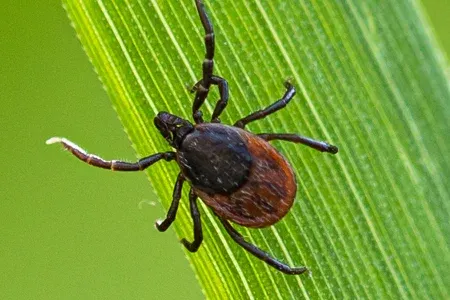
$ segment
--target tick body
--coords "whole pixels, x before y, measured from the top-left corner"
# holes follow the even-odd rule
[[[196,126],[193,132],[186,137],[182,144],[181,150],[177,152],[177,160],[181,168],[182,173],[194,188],[194,192],[219,216],[244,226],[258,228],[272,225],[286,215],[293,203],[296,191],[295,176],[290,166],[278,151],[263,139],[247,131],[235,127],[213,123],[204,123]]]
[[[145,157],[134,163],[114,160],[108,161],[85,151],[75,144],[64,138],[50,138],[47,143],[60,143],[74,155],[84,162],[97,167],[119,171],[142,171],[161,160],[176,161],[180,169],[174,188],[172,202],[165,219],[155,224],[158,231],[166,231],[175,219],[180,201],[184,182],[190,185],[189,202],[194,228],[194,240],[191,242],[185,239],[180,240],[189,251],[197,252],[203,240],[201,221],[197,203],[198,197],[213,211],[232,239],[246,250],[271,266],[286,274],[300,274],[307,271],[307,267],[291,267],[277,260],[259,248],[247,242],[231,225],[229,221],[249,228],[260,228],[272,225],[282,219],[289,211],[294,201],[297,190],[295,175],[290,165],[280,153],[268,143],[272,140],[282,140],[302,144],[323,152],[334,154],[338,152],[338,148],[327,143],[295,134],[283,133],[264,133],[254,134],[244,129],[248,123],[261,119],[283,108],[289,103],[296,93],[294,86],[286,82],[284,95],[273,104],[236,121],[233,126],[221,124],[219,117],[228,102],[228,84],[225,79],[213,74],[213,61],[215,48],[213,27],[201,0],[195,0],[196,5],[205,33],[205,44],[206,52],[203,64],[203,77],[192,87],[195,94],[192,110],[193,123],[167,112],[161,112],[154,118],[154,124],[168,143],[175,151],[162,152]],[[217,102],[211,118],[211,122],[205,122],[200,108],[205,101],[212,86],[218,86],[220,98]]]

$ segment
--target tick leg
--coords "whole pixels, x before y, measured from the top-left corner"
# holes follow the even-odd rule
[[[165,219],[161,222],[157,221],[154,226],[161,232],[163,232],[167,230],[173,222],[175,220],[180,200],[181,197],[182,187],[185,180],[184,176],[180,172],[179,174],[174,188],[172,202],[167,214],[166,219]]]
[[[216,105],[213,113],[211,122],[218,123],[220,122],[219,117],[222,112],[225,108],[228,102],[229,94],[229,90],[227,81],[223,78],[216,76],[211,76],[212,84],[218,85],[219,92],[220,94],[220,98],[217,103]]]
[[[209,81],[213,73],[213,67],[214,63],[213,62],[215,46],[214,32],[212,23],[207,14],[204,5],[201,0],[196,0],[196,5],[198,12],[200,18],[205,31],[205,38],[204,36],[206,52],[205,57],[203,64],[203,80]]]
[[[202,228],[200,216],[196,200],[197,200],[197,196],[194,193],[192,189],[190,191],[189,198],[191,215],[193,220],[194,228],[194,241],[190,243],[187,239],[183,238],[181,241],[186,248],[191,252],[196,252],[199,248],[203,240]]]
[[[46,141],[47,144],[60,143],[64,146],[63,147],[69,151],[80,160],[93,166],[105,169],[109,169],[115,171],[141,171],[147,168],[156,162],[162,159],[169,161],[173,160],[175,157],[175,152],[169,152],[159,153],[143,158],[138,161],[134,163],[127,162],[118,160],[114,160],[108,161],[102,158],[92,154],[88,154],[85,150],[80,147],[72,142],[64,138],[54,137]]]
[[[267,141],[274,140],[281,140],[288,141],[305,145],[315,149],[322,152],[328,152],[335,155],[338,151],[338,147],[335,146],[322,141],[318,141],[310,138],[294,134],[283,134],[267,133],[258,134],[259,137]]]
[[[219,217],[219,219],[232,239],[250,253],[265,262],[269,265],[286,274],[295,275],[305,273],[308,269],[305,267],[291,267],[283,263],[272,257],[267,253],[263,251],[254,245],[249,243],[245,241],[241,234],[238,233],[231,225],[228,221]]]
[[[206,52],[204,60],[202,65],[203,67],[203,77],[194,87],[196,94],[192,108],[193,112],[193,117],[196,123],[203,123],[202,114],[199,110],[200,107],[204,102],[209,92],[209,89],[212,83],[213,70],[214,64],[213,57],[214,59],[214,54],[215,44],[213,27],[211,22],[206,12],[204,5],[201,0],[196,0],[196,5],[198,13],[205,31],[205,38],[204,36]]]
[[[286,91],[282,98],[277,101],[264,109],[257,111],[235,122],[234,126],[241,128],[245,128],[247,124],[253,121],[261,119],[285,107],[290,101],[296,93],[295,87],[287,81],[285,83]]]

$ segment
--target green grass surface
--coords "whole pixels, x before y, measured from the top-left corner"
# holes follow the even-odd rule
[[[318,153],[298,145],[274,143],[294,164],[299,180],[298,199],[290,216],[272,228],[259,231],[239,229],[245,236],[284,261],[312,268],[313,276],[287,277],[273,271],[232,243],[204,207],[205,243],[197,254],[187,254],[209,298],[226,296],[237,298],[387,298],[448,299],[449,189],[445,179],[449,177],[449,90],[447,64],[436,49],[414,2],[340,2],[300,1],[279,5],[277,1],[255,3],[212,1],[207,4],[217,31],[217,73],[229,79],[232,96],[224,118],[225,123],[275,101],[283,92],[282,80],[291,75],[300,92],[287,110],[248,127],[254,131],[291,131],[327,140],[341,147],[337,157]],[[143,174],[110,173],[85,166],[58,149],[43,144],[49,136],[62,135],[107,158],[135,159],[125,135],[57,0],[50,4],[37,1],[24,6],[10,3],[2,13],[1,81],[2,175],[0,209],[2,216],[0,254],[0,294],[3,299],[124,299],[132,298],[198,299],[203,297],[172,230],[162,235],[153,228],[153,221],[166,213],[159,204],[155,208],[139,202],[155,198]],[[203,52],[201,29],[192,3],[149,1],[127,6],[125,2],[90,2],[83,7],[68,0],[69,8],[83,42],[140,157],[167,148],[151,122],[157,110],[168,110],[187,117],[192,97],[183,87],[198,79]],[[147,172],[165,208],[169,203],[176,166],[162,163]],[[192,236],[185,197],[175,227],[178,236]],[[429,17],[436,24],[446,24],[438,18],[445,10],[440,8]],[[445,46],[447,25],[443,27],[441,44]]]

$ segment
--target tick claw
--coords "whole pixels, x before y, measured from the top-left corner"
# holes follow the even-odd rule
[[[163,231],[165,230],[162,230],[161,225],[163,222],[163,220],[156,220],[154,224],[154,225],[157,230],[162,232]]]
[[[334,154],[338,153],[339,150],[337,146],[331,145],[329,145],[329,150],[328,152],[332,154]]]
[[[53,137],[51,138],[47,140],[46,139],[46,144],[48,145],[52,144],[59,143],[63,142],[64,138],[57,137]]]
[[[292,87],[292,83],[293,79],[292,77],[288,77],[284,82],[284,87],[285,85],[286,89],[290,89],[288,88]]]

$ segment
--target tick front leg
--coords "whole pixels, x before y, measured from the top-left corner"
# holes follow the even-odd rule
[[[183,183],[184,183],[185,179],[181,172],[180,174],[179,172],[174,188],[172,201],[166,217],[162,222],[157,221],[154,226],[161,232],[163,232],[167,230],[174,221],[175,220],[181,196]]]
[[[183,238],[181,241],[186,248],[191,252],[196,252],[199,248],[203,240],[202,227],[200,216],[196,200],[197,200],[197,196],[194,193],[192,189],[191,188],[189,198],[191,214],[193,222],[194,228],[194,241],[190,243],[187,239]]]
[[[305,145],[322,152],[327,152],[335,155],[338,151],[338,147],[327,143],[323,141],[318,141],[311,138],[306,137],[294,134],[283,134],[267,133],[258,134],[259,137],[267,141],[274,140],[281,140],[288,141]]]
[[[296,93],[295,87],[288,81],[285,82],[286,91],[282,98],[277,101],[271,105],[261,110],[255,112],[235,122],[234,126],[241,128],[245,128],[246,125],[251,122],[257,120],[264,118],[269,115],[285,107],[289,103]]]
[[[229,90],[227,81],[223,78],[216,76],[212,76],[211,81],[212,79],[212,84],[217,85],[219,90],[220,98],[217,103],[213,112],[211,122],[215,123],[219,123],[220,122],[219,117],[220,115],[227,105],[229,96]]]
[[[272,257],[267,253],[263,251],[254,245],[249,243],[245,241],[241,234],[238,233],[231,225],[228,221],[220,217],[218,217],[221,222],[232,239],[241,246],[247,251],[258,258],[262,260],[269,265],[286,274],[293,275],[301,274],[309,270],[305,267],[291,267],[283,263]]]
[[[207,14],[203,3],[199,0],[196,0],[196,5],[198,13],[205,31],[205,47],[206,51],[204,60],[202,65],[203,73],[203,77],[194,87],[196,94],[194,101],[192,110],[193,112],[193,117],[196,123],[203,123],[202,114],[199,109],[204,102],[209,92],[209,89],[212,83],[211,78],[213,75],[214,60],[213,62],[215,46],[214,30],[213,29],[212,23]]]
[[[204,5],[201,0],[196,0],[196,5],[198,13],[205,31],[205,36],[204,38],[206,51],[205,58],[203,64],[203,79],[209,81],[213,73],[213,68],[214,64],[213,61],[215,49],[215,40],[213,27],[212,23],[207,14]]]
[[[114,160],[108,161],[98,156],[88,153],[83,149],[77,145],[70,141],[64,138],[54,137],[46,141],[47,144],[61,143],[65,149],[69,151],[75,156],[82,161],[93,166],[105,169],[109,169],[115,171],[141,171],[147,168],[158,161],[162,159],[169,161],[173,160],[176,156],[175,152],[169,152],[159,153],[143,158],[136,162],[132,163],[118,160]]]

